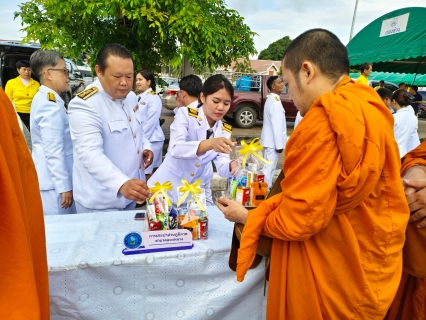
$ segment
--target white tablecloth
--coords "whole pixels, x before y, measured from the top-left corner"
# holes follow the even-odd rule
[[[124,235],[132,231],[144,231],[145,221],[134,221],[135,211],[49,216],[45,216],[51,302],[51,319],[87,319],[118,320],[144,319],[148,320],[197,319],[239,320],[264,319],[266,300],[263,296],[263,282],[264,268],[263,263],[246,275],[244,282],[240,283],[235,280],[235,273],[228,268],[228,261],[233,225],[227,221],[216,207],[209,207],[209,240],[194,241],[195,247],[189,250],[132,255],[122,255]]]

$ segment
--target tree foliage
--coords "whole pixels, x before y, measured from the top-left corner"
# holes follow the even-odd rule
[[[116,42],[122,44],[132,52],[137,67],[158,70],[162,65],[169,64],[177,67],[184,55],[195,68],[207,66],[212,68],[222,65],[229,65],[232,60],[242,57],[247,57],[256,53],[253,38],[255,33],[251,31],[237,11],[227,8],[223,0],[55,0],[30,0],[20,5],[20,11],[15,12],[15,18],[20,15],[26,34],[24,41],[38,40],[42,48],[58,50],[65,55],[75,58],[86,52],[93,57],[104,44]]]
[[[251,73],[255,73],[255,70],[251,68],[251,65],[250,60],[245,59],[240,61],[237,60],[233,68],[235,72]]]
[[[259,60],[272,60],[277,61],[282,60],[284,53],[284,52],[288,46],[291,42],[292,41],[289,36],[286,36],[272,43],[265,49],[261,51],[258,57]]]

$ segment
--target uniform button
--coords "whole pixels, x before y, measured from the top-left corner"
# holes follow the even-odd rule
[[[131,122],[131,118],[129,116],[128,121]]]
[[[121,105],[124,106],[124,102],[121,102]]]
[[[195,165],[197,168],[201,166],[199,165],[201,164],[197,163]]]
[[[141,165],[139,165],[139,169],[141,169]]]
[[[202,121],[202,118],[200,117],[198,117],[198,121]]]
[[[133,137],[136,138],[136,134],[134,134]]]
[[[139,148],[137,151],[137,154],[141,153],[140,152]]]
[[[190,174],[191,178],[192,177],[195,175],[192,171]]]

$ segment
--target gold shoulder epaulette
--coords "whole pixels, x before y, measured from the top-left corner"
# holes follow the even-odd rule
[[[54,102],[56,102],[56,99],[54,93],[50,92],[48,92],[47,95],[48,100]]]
[[[277,97],[279,96],[274,96],[274,97],[276,101],[280,101],[281,100]]]
[[[93,95],[97,92],[98,92],[98,88],[94,86],[93,86],[77,94],[77,96],[84,100],[88,99],[89,97]]]
[[[153,91],[150,91],[151,96],[152,95],[155,95],[157,93]]]
[[[198,117],[198,110],[191,108],[188,107],[188,115],[196,118]]]
[[[227,123],[223,123],[223,128],[222,126],[223,130],[224,130],[230,133],[232,133],[232,127],[231,125]]]

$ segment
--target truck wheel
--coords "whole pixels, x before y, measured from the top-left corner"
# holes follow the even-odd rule
[[[235,124],[236,122],[237,127],[244,128],[249,128],[253,127],[257,119],[257,112],[250,106],[243,106],[239,108],[235,114],[234,118]]]

